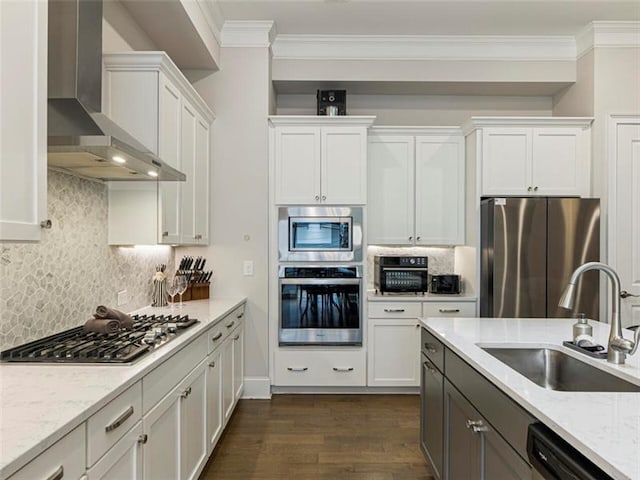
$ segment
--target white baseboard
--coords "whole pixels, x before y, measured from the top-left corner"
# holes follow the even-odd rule
[[[242,396],[245,399],[271,399],[271,382],[269,377],[265,376],[266,377],[244,377],[244,390]]]

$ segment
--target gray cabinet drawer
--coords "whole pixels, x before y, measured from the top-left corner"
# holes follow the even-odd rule
[[[445,349],[445,375],[456,387],[474,406],[480,413],[504,438],[517,452],[523,459],[527,460],[526,439],[528,425],[534,422],[535,418],[531,416],[523,409],[449,349]]]
[[[444,345],[433,335],[424,328],[422,328],[421,339],[421,350],[430,361],[442,372],[444,372]]]

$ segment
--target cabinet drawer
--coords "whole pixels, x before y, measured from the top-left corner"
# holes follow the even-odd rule
[[[230,332],[225,328],[223,323],[221,322],[214,326],[208,333],[208,353],[210,353],[214,350],[221,345],[226,337]]]
[[[225,336],[229,334],[236,327],[237,327],[244,317],[244,305],[241,305],[232,312],[224,317],[222,321],[217,324],[221,329]]]
[[[433,335],[424,328],[422,328],[421,337],[421,350],[430,361],[442,372],[444,372],[444,345]]]
[[[142,385],[139,381],[110,402],[87,421],[87,466],[91,467],[113,445],[134,425],[142,418]]]
[[[480,413],[507,441],[523,459],[527,459],[526,442],[528,425],[536,420],[506,395],[450,350],[446,349],[445,357],[446,365],[445,375],[456,387],[475,407]]]
[[[278,351],[275,355],[275,385],[280,386],[366,386],[366,355],[363,349],[346,351],[342,350],[320,351]]]
[[[422,315],[424,318],[433,317],[475,317],[476,307],[475,302],[423,302],[423,311]]]
[[[422,314],[422,307],[421,302],[418,301],[414,302],[368,302],[368,314],[369,318],[419,318]]]
[[[207,356],[207,335],[203,333],[200,337],[189,344],[168,359],[144,377],[142,381],[143,397],[143,413],[146,413],[156,404],[195,367]]]
[[[85,455],[86,451],[85,446],[86,439],[85,432],[85,424],[83,423],[42,453],[13,475],[7,480],[26,480],[60,478],[75,480],[79,479],[85,472]]]

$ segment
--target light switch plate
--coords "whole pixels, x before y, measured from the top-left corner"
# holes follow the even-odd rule
[[[120,291],[117,294],[117,305],[120,306],[128,303],[129,300],[127,289]]]
[[[243,263],[243,275],[246,276],[253,276],[254,274],[254,262],[250,260],[245,260]]]

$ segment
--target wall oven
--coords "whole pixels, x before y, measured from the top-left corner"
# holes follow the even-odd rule
[[[279,270],[279,345],[362,345],[362,312],[363,290],[362,267],[358,265],[344,266],[281,266]]]
[[[362,207],[280,207],[278,221],[279,261],[302,261],[307,262],[324,261],[339,262],[362,261]]]

